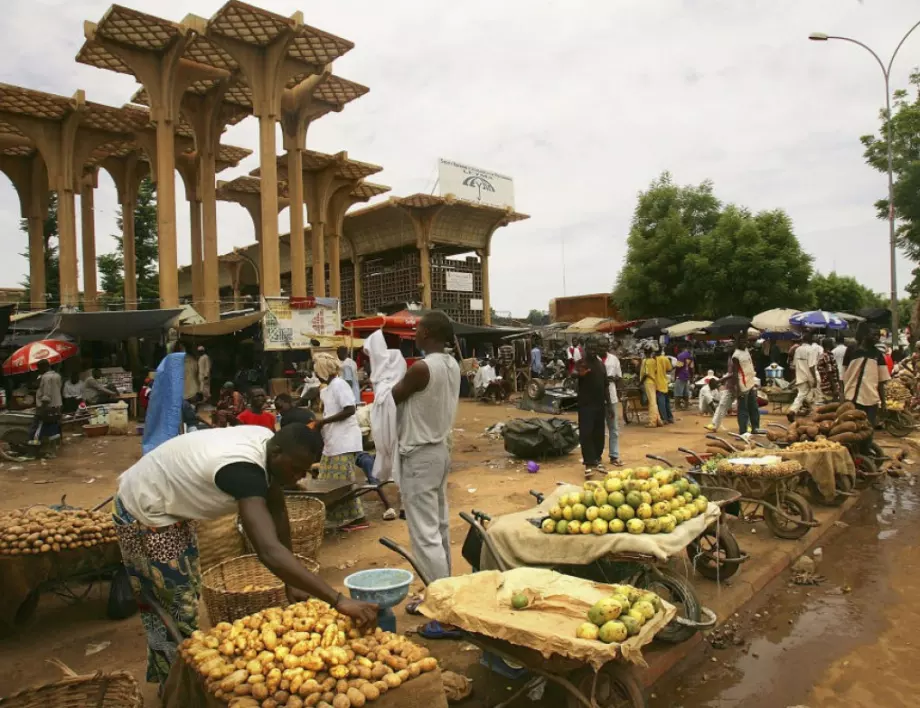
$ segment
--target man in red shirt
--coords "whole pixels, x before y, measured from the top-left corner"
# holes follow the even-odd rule
[[[276,424],[276,419],[274,414],[263,410],[266,400],[266,396],[264,390],[260,388],[252,388],[250,394],[250,408],[237,415],[236,424],[251,425],[255,425],[263,427],[274,432]]]

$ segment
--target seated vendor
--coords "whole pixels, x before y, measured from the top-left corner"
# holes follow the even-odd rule
[[[119,395],[117,391],[107,386],[100,369],[94,368],[91,373],[91,376],[87,377],[84,382],[84,399],[87,405],[103,404],[119,400]]]
[[[84,402],[84,394],[85,386],[84,382],[80,380],[79,373],[74,371],[63,385],[62,413],[73,413],[78,410],[80,403]]]
[[[364,627],[375,621],[378,606],[349,599],[303,566],[291,552],[290,530],[283,489],[294,486],[323,452],[322,435],[304,426],[287,426],[276,434],[257,426],[242,426],[229,429],[214,429],[172,438],[142,457],[119,478],[113,515],[122,557],[140,601],[143,626],[147,634],[147,681],[164,684],[177,654],[177,646],[150,605],[152,599],[174,620],[184,638],[199,628],[199,596],[202,580],[194,522],[239,513],[245,532],[261,562],[286,584],[288,599],[295,603],[311,596],[323,600]]]

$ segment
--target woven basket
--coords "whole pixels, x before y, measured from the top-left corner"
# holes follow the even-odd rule
[[[290,526],[292,547],[294,553],[310,559],[316,559],[323,539],[326,517],[326,510],[323,502],[315,498],[299,495],[285,495]]]
[[[284,606],[288,604],[283,582],[261,563],[257,555],[246,555],[226,560],[204,572],[202,578],[203,596],[211,624],[216,624],[222,621],[231,622],[241,617],[272,607]],[[316,561],[297,555],[298,560],[311,572],[318,573],[319,565]],[[259,589],[246,589],[251,586]]]
[[[143,699],[136,682],[132,675],[126,672],[97,673],[92,675],[78,675],[58,663],[68,676],[59,681],[23,690],[6,698],[0,698],[0,707],[9,708],[142,708]]]
[[[237,514],[233,513],[213,520],[197,522],[197,535],[201,569],[206,570],[227,559],[239,557],[247,552],[246,544],[237,526]]]

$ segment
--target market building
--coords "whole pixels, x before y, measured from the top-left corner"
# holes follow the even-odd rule
[[[439,196],[418,194],[407,197],[395,197],[343,215],[340,236],[334,223],[326,233],[323,269],[329,288],[321,294],[341,298],[342,319],[365,313],[374,313],[390,303],[415,302],[424,307],[442,309],[456,321],[471,324],[490,324],[489,257],[493,235],[501,227],[529,217],[513,211]],[[220,293],[226,309],[239,309],[245,297],[255,298],[261,293],[261,241],[221,256]],[[258,224],[254,201],[259,185],[250,176],[220,186],[221,198],[242,203]],[[282,293],[292,293],[291,239],[288,233],[280,238],[280,248]],[[180,293],[184,298],[192,295],[191,267],[180,269],[179,280]],[[388,188],[364,183],[360,194],[351,194],[356,202],[383,193]],[[311,248],[306,259],[308,294],[315,295],[313,252]],[[305,229],[304,241],[314,244],[312,228]]]

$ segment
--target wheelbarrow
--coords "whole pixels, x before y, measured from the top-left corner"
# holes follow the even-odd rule
[[[630,668],[618,660],[609,662],[596,672],[582,662],[557,655],[546,660],[539,650],[460,629],[464,640],[478,647],[484,652],[500,659],[508,666],[520,666],[530,674],[530,678],[506,699],[492,708],[507,708],[523,695],[548,682],[558,685],[566,692],[566,708],[645,708],[647,704],[642,687]],[[409,552],[390,538],[379,538],[381,544],[406,559],[412,566],[420,580],[427,586],[431,580]],[[459,515],[479,534],[482,540],[492,551],[501,571],[509,570],[499,560],[484,529],[477,519],[462,511]]]
[[[812,501],[822,506],[834,507],[841,506],[849,497],[857,495],[853,490],[855,482],[849,475],[835,474],[835,496],[830,499],[826,498],[810,474],[805,483]],[[759,443],[760,446],[769,449],[775,448],[780,449],[788,448],[791,444],[784,441],[773,441],[768,444]],[[768,427],[774,427],[786,431],[787,427],[778,423],[770,423]],[[854,448],[846,444],[852,458]],[[860,475],[860,469],[857,465],[857,480]]]
[[[637,553],[622,553],[608,556],[583,565],[560,564],[550,566],[555,570],[566,575],[608,584],[627,584],[654,592],[677,608],[678,616],[655,636],[657,640],[672,643],[682,643],[700,631],[711,628],[718,622],[715,613],[702,605],[692,584],[655,556]],[[497,558],[495,551],[489,544],[486,528],[480,521],[485,514],[474,511],[475,519],[464,512],[460,516],[472,526],[463,548],[473,535],[478,537],[480,551],[483,543],[488,546],[493,558]],[[538,503],[542,503],[545,497],[540,491],[529,490]]]
[[[752,476],[707,471],[702,465],[710,458],[705,454],[700,454],[682,447],[677,449],[689,456],[688,460],[701,465],[696,472],[703,485],[729,488],[741,493],[737,500],[738,516],[751,521],[762,518],[775,536],[784,539],[798,539],[805,535],[809,529],[820,525],[814,518],[813,511],[808,501],[796,491],[808,474],[805,469],[780,476]]]
[[[694,567],[703,577],[719,582],[735,575],[749,556],[741,550],[737,540],[728,525],[717,520],[687,546],[686,552]],[[731,488],[700,485],[701,493],[710,501],[716,504],[722,511],[727,505],[737,503],[742,494]],[[646,458],[663,463],[669,467],[676,467],[668,459],[647,453]],[[701,461],[697,459],[691,460],[687,461],[696,466],[691,468],[690,473],[699,472]]]

